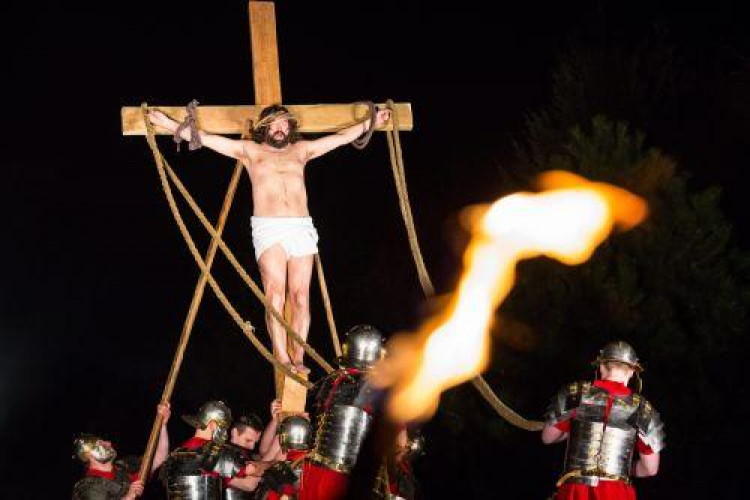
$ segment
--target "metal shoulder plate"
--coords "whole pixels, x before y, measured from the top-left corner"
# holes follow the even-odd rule
[[[635,421],[635,426],[642,441],[650,447],[653,451],[658,453],[666,447],[665,439],[664,424],[659,414],[645,398],[641,398]]]
[[[233,445],[225,444],[219,452],[217,461],[212,471],[219,473],[222,477],[229,478],[233,478],[244,468],[245,464],[249,461],[249,457],[245,450]]]
[[[569,419],[571,411],[579,406],[582,394],[586,392],[592,385],[588,382],[574,382],[563,387],[553,398],[545,414],[545,420],[547,424],[553,425],[561,421]]]

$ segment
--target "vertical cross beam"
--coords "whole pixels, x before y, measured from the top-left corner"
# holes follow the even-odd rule
[[[253,70],[255,104],[260,107],[282,102],[275,16],[275,8],[273,2],[252,0],[249,3],[250,30]],[[287,413],[305,412],[306,388],[286,376],[280,370],[274,369],[274,375],[277,397],[281,399],[282,405],[282,412]],[[290,308],[286,307],[283,313],[286,320],[291,323],[291,313]],[[291,345],[292,340],[288,337],[286,345]],[[287,296],[286,305],[289,306],[289,297]]]
[[[273,2],[250,0],[249,5],[250,30],[253,70],[255,105],[264,106],[276,103],[282,103],[281,92],[278,51],[276,34],[275,9]]]

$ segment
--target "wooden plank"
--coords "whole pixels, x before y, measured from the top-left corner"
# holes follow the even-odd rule
[[[284,377],[283,387],[279,396],[281,399],[282,406],[281,410],[283,415],[297,414],[305,412],[305,408],[307,395],[307,388],[289,377]],[[302,374],[303,378],[308,378],[303,375]]]
[[[305,133],[331,133],[354,124],[366,115],[367,107],[363,105],[354,107],[350,104],[318,104],[314,105],[288,105],[288,109],[297,116],[300,122],[300,130]],[[216,134],[241,135],[245,120],[249,118],[256,120],[262,106],[198,106],[197,115],[199,127],[207,132]],[[123,135],[145,135],[145,128],[140,107],[122,107],[121,114]],[[395,103],[399,118],[399,131],[413,131],[413,117],[410,103]],[[153,108],[160,109],[175,120],[182,121],[186,115],[185,107],[158,106]],[[158,134],[169,134],[166,130],[158,129]],[[378,128],[385,131],[390,125]]]
[[[259,1],[249,1],[250,29],[253,69],[255,103],[259,105],[268,105],[282,102],[279,67],[279,60],[276,35],[275,8],[273,2]]]

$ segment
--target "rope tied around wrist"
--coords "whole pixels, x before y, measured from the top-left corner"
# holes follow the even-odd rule
[[[187,115],[183,121],[177,128],[174,133],[174,139],[178,153],[180,150],[181,142],[184,140],[181,136],[182,131],[186,129],[190,130],[189,150],[192,151],[202,147],[202,143],[199,135],[195,113],[199,102],[194,99],[186,106]]]
[[[375,126],[377,115],[377,110],[373,101],[361,101],[356,103],[352,106],[363,105],[368,107],[367,117],[359,123],[364,123],[369,120],[369,125],[366,131],[358,138],[351,142],[352,146],[359,150],[364,149],[368,144],[375,130]]]

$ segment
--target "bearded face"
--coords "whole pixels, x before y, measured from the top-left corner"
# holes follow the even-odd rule
[[[288,119],[276,119],[268,127],[264,140],[265,143],[277,149],[282,149],[291,143],[290,125]]]
[[[90,456],[98,462],[101,463],[110,463],[115,459],[117,455],[116,451],[109,442],[98,440],[90,452]]]

